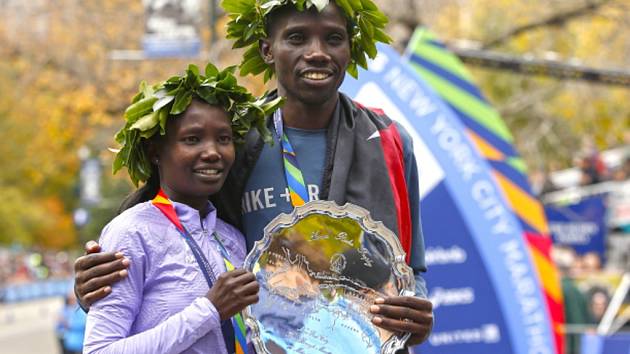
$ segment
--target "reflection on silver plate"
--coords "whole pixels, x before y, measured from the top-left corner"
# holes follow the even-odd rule
[[[248,307],[244,313],[247,325],[252,329],[252,338],[258,353],[392,353],[402,348],[409,335],[400,336],[373,325],[369,308],[377,297],[412,294],[415,286],[412,270],[405,263],[405,255],[395,234],[379,222],[373,221],[365,209],[349,204],[341,207],[330,201],[314,201],[297,208],[290,214],[281,214],[266,226],[263,238],[257,242],[245,261],[244,267],[255,274],[260,284],[259,302]]]

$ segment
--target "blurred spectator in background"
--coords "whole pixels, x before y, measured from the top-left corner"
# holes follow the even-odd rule
[[[581,173],[580,181],[580,185],[584,186],[599,183],[604,179],[596,167],[595,162],[589,155],[581,155],[576,158],[575,163],[576,167],[578,167]]]
[[[600,255],[596,252],[586,252],[582,257],[582,271],[586,274],[590,274],[597,273],[602,271],[602,264]]]
[[[574,279],[582,278],[585,274],[585,270],[583,258],[578,255],[571,247],[566,247],[566,252],[570,253],[570,257],[570,261],[567,261],[567,265],[568,269],[566,275]]]
[[[68,252],[49,250],[40,252],[17,249],[6,249],[0,248],[0,284],[6,285],[19,284],[40,280],[69,278],[72,274],[72,264],[73,260]]]
[[[610,302],[611,297],[607,289],[603,287],[599,286],[593,286],[588,292],[587,299],[588,297],[588,307],[590,319],[591,323],[596,324],[600,323]]]
[[[626,179],[630,179],[630,156],[627,156],[624,161],[622,165],[621,170],[623,171],[623,175],[624,175]]]
[[[626,180],[630,178],[630,156],[629,156],[624,159],[624,160],[622,164],[613,171],[612,175],[612,179],[615,181],[621,182]]]
[[[16,302],[34,299],[42,297],[59,296],[65,295],[67,282],[71,281],[72,271],[72,265],[75,257],[64,251],[46,250],[42,251],[26,250],[17,247],[7,248],[0,247],[0,302]]]
[[[581,164],[587,166],[587,172],[594,181],[585,184],[593,184],[601,182],[608,179],[608,169],[602,158],[600,153],[596,146],[592,137],[586,136],[582,142],[581,157]]]
[[[66,297],[64,306],[61,312],[57,327],[57,332],[63,354],[78,354],[82,352],[86,320],[86,313],[79,307],[75,296],[74,291],[70,291]]]
[[[530,181],[533,193],[539,197],[547,193],[553,192],[559,189],[554,185],[550,175],[549,170],[545,169],[538,169],[533,172],[530,176]]]
[[[567,326],[586,324],[590,322],[590,318],[585,297],[575,284],[569,273],[574,265],[575,261],[579,259],[573,249],[566,247],[554,246],[551,252],[551,256],[553,261],[556,265],[561,276],[561,285],[564,302],[565,322]],[[566,354],[576,354],[580,353],[580,335],[571,333],[572,331],[565,331],[566,347]]]

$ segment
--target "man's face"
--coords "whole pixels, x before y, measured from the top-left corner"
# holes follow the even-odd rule
[[[335,4],[331,3],[320,13],[314,8],[308,11],[300,12],[291,7],[280,9],[278,14],[271,14],[268,38],[261,41],[261,53],[267,64],[273,65],[277,78],[279,95],[284,96],[291,100],[295,99],[306,105],[318,105],[337,99],[337,91],[344,79],[346,69],[350,61],[350,43],[346,20],[341,11]]]

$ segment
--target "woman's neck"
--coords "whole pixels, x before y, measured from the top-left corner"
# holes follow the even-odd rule
[[[171,190],[166,186],[162,185],[161,188],[171,201],[177,202],[188,206],[198,211],[202,219],[206,217],[210,211],[208,203],[208,198],[204,196],[196,197],[186,196]]]

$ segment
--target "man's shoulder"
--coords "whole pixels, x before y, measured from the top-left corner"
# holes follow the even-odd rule
[[[343,103],[352,107],[355,112],[359,114],[363,113],[373,121],[382,123],[385,128],[389,127],[391,124],[395,124],[396,128],[399,132],[402,139],[406,141],[411,139],[410,135],[404,127],[400,123],[388,116],[386,112],[382,108],[373,106],[369,106],[362,103],[354,100],[345,94],[340,92],[340,97]]]
[[[391,120],[384,111],[384,110],[378,107],[370,106],[364,104],[360,102],[353,99],[340,91],[340,100],[345,104],[349,106],[358,113],[363,113],[368,115],[373,118],[379,119],[385,121],[389,123],[392,121]]]
[[[342,102],[352,108],[353,113],[357,116],[356,122],[364,121],[368,121],[376,125],[376,128],[380,130],[387,129],[395,127],[402,144],[406,156],[413,150],[412,145],[412,140],[411,136],[404,126],[395,120],[389,117],[384,110],[378,107],[368,106],[361,103],[340,92],[340,98]],[[362,116],[365,119],[361,119]]]

